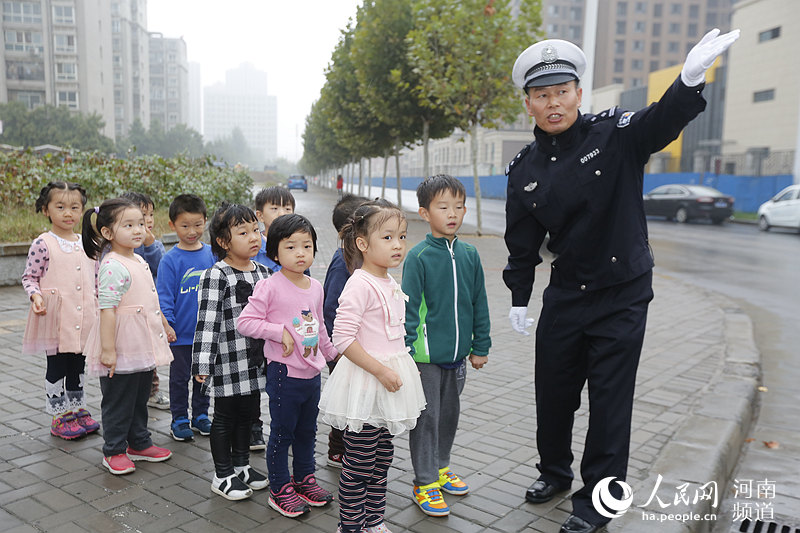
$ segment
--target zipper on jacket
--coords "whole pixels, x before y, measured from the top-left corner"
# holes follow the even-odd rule
[[[453,362],[457,361],[459,342],[459,322],[457,302],[458,300],[457,273],[454,251],[454,247],[455,237],[452,243],[446,239],[447,246],[451,256],[453,274],[454,296],[453,305],[454,303],[455,329],[455,338]]]

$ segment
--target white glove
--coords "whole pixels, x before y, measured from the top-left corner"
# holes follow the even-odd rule
[[[688,87],[695,87],[705,81],[705,73],[708,68],[712,66],[717,57],[723,53],[739,38],[740,30],[736,29],[723,35],[719,35],[720,30],[716,28],[708,32],[689,52],[681,72],[681,78],[684,84]]]
[[[527,307],[512,307],[509,313],[509,317],[512,329],[517,332],[526,336],[530,334],[526,329],[533,325],[534,319],[530,318],[526,318],[527,311]]]

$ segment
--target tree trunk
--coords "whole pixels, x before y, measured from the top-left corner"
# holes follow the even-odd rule
[[[400,149],[399,144],[396,148],[395,153],[396,178],[397,190],[397,205],[402,211],[402,187],[400,173],[399,155]]]
[[[371,163],[372,159],[371,156],[368,160],[368,177],[367,175],[368,183],[368,193],[367,197],[371,199],[372,195],[371,188],[372,184]]]
[[[423,180],[431,176],[429,166],[429,142],[430,120],[424,117],[423,122],[422,142],[423,146],[423,174],[422,178]]]
[[[476,204],[477,230],[478,235],[482,235],[481,194],[477,163],[478,157],[478,142],[477,138],[478,130],[478,124],[476,123],[472,125],[470,134],[471,152],[471,156],[473,171],[474,185]]]
[[[360,196],[362,195],[363,187],[363,158],[359,158],[359,168],[358,189],[358,195]]]
[[[385,198],[386,186],[386,181],[387,171],[389,156],[389,150],[387,149],[384,154],[384,164],[382,184],[381,194],[381,198]]]

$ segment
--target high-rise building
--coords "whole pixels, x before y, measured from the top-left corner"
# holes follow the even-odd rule
[[[9,1],[2,1],[2,25],[4,45],[0,53],[4,68],[0,77],[0,102],[21,101],[30,109],[46,104],[61,105],[86,114],[97,113],[104,119],[106,125],[103,133],[109,137],[114,138],[114,98],[112,78],[112,50],[110,34],[111,16],[108,4],[105,0],[41,0]]]
[[[277,98],[267,94],[267,74],[256,69],[252,64],[245,63],[234,69],[226,71],[226,82],[206,87],[204,91],[203,114],[203,128],[204,138],[209,141],[231,136],[235,127],[240,129],[253,153],[254,163],[260,165],[277,159]]]
[[[114,130],[117,138],[125,136],[134,120],[138,119],[146,129],[150,126],[149,41],[149,35],[146,25],[146,0],[112,0],[110,4],[114,99]]]
[[[197,62],[189,62],[189,99],[188,118],[187,125],[198,132],[202,132],[202,98],[201,75],[201,65]]]
[[[190,116],[189,108],[190,104],[189,73],[186,42],[181,38],[166,38],[160,33],[150,33],[149,46],[150,118],[152,124],[157,120],[165,132],[180,124],[188,124]]]

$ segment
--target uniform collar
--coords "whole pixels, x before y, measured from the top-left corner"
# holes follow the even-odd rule
[[[582,128],[583,120],[583,116],[579,110],[578,115],[572,126],[562,133],[555,135],[549,135],[537,126],[533,129],[538,149],[549,155],[558,153],[569,148],[578,143],[579,139],[579,134]]]

